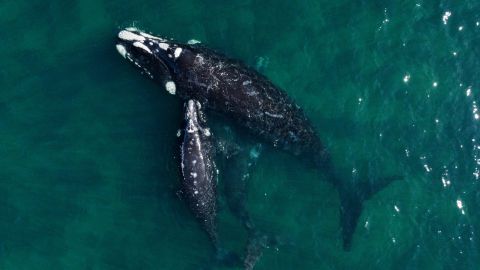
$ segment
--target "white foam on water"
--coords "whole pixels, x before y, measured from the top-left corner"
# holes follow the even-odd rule
[[[446,25],[448,21],[449,17],[453,14],[449,11],[446,11],[443,16],[442,19],[443,23]]]
[[[187,43],[187,44],[192,45],[196,44],[201,43],[201,41],[194,39],[190,39]]]

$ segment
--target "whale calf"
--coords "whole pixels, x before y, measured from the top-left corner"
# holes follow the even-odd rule
[[[348,250],[351,245],[353,233],[361,213],[363,202],[397,177],[382,180],[379,184],[355,184],[347,180],[342,180],[332,163],[329,153],[322,143],[316,131],[304,112],[286,93],[261,74],[240,62],[198,45],[184,44],[151,35],[134,28],[126,28],[118,33],[116,48],[121,55],[139,68],[142,72],[165,88],[168,93],[175,95],[184,100],[195,99],[205,108],[222,114],[233,120],[237,125],[246,129],[252,134],[257,136],[264,142],[302,158],[304,162],[318,169],[324,174],[324,178],[338,190],[340,198],[340,222],[344,248]]]
[[[187,202],[194,215],[198,219],[216,247],[217,243],[216,218],[216,189],[218,173],[214,159],[214,151],[209,130],[199,102],[194,100],[189,100],[185,105],[185,127],[183,131],[183,141],[181,145],[181,169],[182,173],[181,186],[181,192],[182,196]]]

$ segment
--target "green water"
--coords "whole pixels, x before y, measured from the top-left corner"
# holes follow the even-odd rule
[[[260,159],[248,191],[248,208],[255,222],[261,229],[285,239],[287,244],[266,250],[255,269],[479,269],[480,216],[476,210],[480,203],[479,181],[476,176],[480,171],[480,121],[476,117],[480,93],[480,1],[326,1],[198,1],[194,0],[142,1],[21,1],[5,0],[0,2],[0,204],[0,269],[200,269],[210,262],[213,252],[207,237],[182,201],[176,195],[179,185],[177,131],[182,115],[182,102],[150,81],[119,56],[114,47],[116,34],[120,28],[134,25],[161,35],[184,41],[194,38],[213,48],[254,66],[285,90],[303,107],[328,147],[341,174],[352,181],[356,172],[367,172],[372,176],[402,174],[406,179],[391,184],[366,203],[349,252],[343,251],[339,223],[339,198],[335,190],[315,172],[281,151],[267,151]],[[220,240],[225,247],[242,253],[247,235],[220,198],[219,219]],[[452,13],[444,25],[442,18],[448,10]]]

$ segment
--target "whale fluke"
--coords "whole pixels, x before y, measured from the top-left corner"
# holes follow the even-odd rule
[[[340,197],[340,221],[343,244],[344,250],[350,250],[354,231],[355,231],[363,206],[363,201],[364,201],[361,197],[354,193],[342,191],[339,191]]]
[[[353,184],[349,187],[339,186],[338,190],[340,198],[340,221],[344,250],[349,251],[351,248],[353,235],[357,226],[358,221],[361,215],[364,201],[368,200],[381,190],[387,186],[393,181],[404,179],[403,176],[392,176],[379,179],[375,184],[368,183],[363,183]]]
[[[344,250],[349,251],[351,247],[353,235],[357,226],[358,221],[361,215],[364,201],[368,200],[378,192],[388,186],[391,182],[405,178],[399,175],[377,178],[373,182],[368,181],[364,182],[349,181],[338,177],[336,168],[334,168],[330,154],[322,144],[318,143],[317,150],[314,155],[315,157],[314,161],[317,168],[320,171],[324,174],[326,178],[325,180],[331,183],[338,191],[340,199],[340,224]]]

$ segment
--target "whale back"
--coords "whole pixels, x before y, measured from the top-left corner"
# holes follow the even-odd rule
[[[210,132],[206,124],[206,120],[201,110],[201,106],[197,101],[189,100],[185,107],[185,127],[183,133],[183,141],[181,147],[181,165],[182,177],[181,181],[182,189],[182,193],[188,203],[191,210],[207,232],[216,247],[217,242],[216,221],[216,187],[218,174],[214,158],[214,151]]]
[[[323,151],[323,147],[313,127],[301,108],[283,91],[258,72],[238,61],[227,58],[220,54],[204,48],[191,48],[192,54],[188,68],[184,68],[177,77],[175,81],[179,89],[179,96],[184,99],[189,99],[193,98],[200,101],[203,105],[232,119],[239,125],[248,129],[251,133],[260,137],[274,146],[288,151],[296,155],[307,154],[314,154],[313,152]]]

